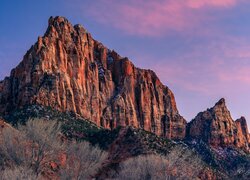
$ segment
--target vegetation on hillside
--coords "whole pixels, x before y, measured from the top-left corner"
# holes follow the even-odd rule
[[[12,128],[7,128],[3,129],[0,143],[1,165],[0,177],[5,180],[14,179],[38,179],[58,177],[61,179],[85,179],[94,176],[98,169],[107,157],[107,153],[101,150],[97,147],[91,146],[88,142],[84,141],[85,142],[68,141],[61,132],[61,125],[56,121],[51,121],[34,119],[27,122],[26,125],[19,125],[16,130]]]
[[[85,140],[81,141],[77,141],[73,138],[68,138],[61,132],[67,132],[65,128],[65,124],[62,126],[60,121],[56,121],[37,119],[26,121],[25,125],[17,125],[16,129],[12,128],[6,128],[2,129],[0,145],[0,154],[1,158],[0,171],[0,179],[41,179],[48,178],[71,179],[90,179],[98,176],[98,172],[111,160],[111,150],[105,151]],[[133,156],[126,158],[120,163],[116,173],[113,174],[112,178],[117,179],[165,179],[171,177],[182,178],[189,173],[187,177],[198,177],[204,166],[197,156],[193,152],[176,147],[166,156],[160,155],[156,153],[145,154],[140,156]],[[95,132],[101,134],[105,131],[100,130]],[[151,136],[146,133],[144,137]]]
[[[99,156],[101,162],[98,166],[94,165],[90,177],[109,178],[120,178],[125,171],[126,167],[126,163],[140,161],[144,158],[148,159],[149,166],[155,164],[150,160],[155,159],[162,159],[167,162],[164,166],[168,177],[182,179],[182,174],[189,177],[196,176],[205,179],[209,179],[211,175],[219,180],[219,177],[226,179],[230,177],[245,179],[249,179],[250,175],[249,171],[250,163],[250,156],[231,149],[213,149],[202,142],[184,141],[172,141],[141,129],[130,127],[120,127],[110,130],[98,127],[93,123],[80,117],[73,113],[68,112],[62,113],[47,107],[36,105],[31,105],[23,108],[15,110],[7,116],[2,117],[8,122],[12,124],[14,128],[8,131],[4,132],[5,136],[1,136],[1,128],[0,131],[0,139],[6,139],[1,141],[0,152],[0,165],[1,173],[5,173],[3,177],[7,177],[13,174],[22,174],[23,180],[27,176],[37,176],[37,170],[42,177],[54,176],[63,178],[61,174],[65,177],[72,177],[75,171],[71,168],[82,167],[86,167],[78,163],[77,159],[75,159],[70,155],[75,154],[80,157],[79,153],[84,153],[87,157],[91,157],[86,149],[90,149],[95,152],[97,150],[106,156],[106,160]],[[23,148],[26,147],[25,152],[37,150],[37,145],[44,141],[51,145],[46,146],[46,159],[41,163],[42,167],[38,166],[38,159],[33,159],[33,163],[26,163],[26,159],[19,155],[23,153]],[[33,140],[36,133],[44,133],[48,136],[43,136],[39,135],[40,138]],[[178,158],[175,160],[171,159],[172,165],[167,161],[170,156]],[[72,166],[66,166],[67,163],[77,163]],[[45,124],[51,128],[43,128]],[[71,173],[66,176],[67,171]],[[10,139],[15,139],[14,143]],[[50,153],[55,156],[50,157]],[[34,146],[25,146],[28,144]],[[61,165],[63,161],[65,166]],[[34,130],[34,134],[30,133]],[[201,170],[201,174],[197,173]],[[27,120],[35,119],[31,121]]]

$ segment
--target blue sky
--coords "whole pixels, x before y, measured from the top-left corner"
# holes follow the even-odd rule
[[[211,107],[222,97],[226,98],[227,103],[234,119],[245,116],[250,125],[250,3],[246,0],[160,0],[153,1],[147,0],[128,1],[114,0],[66,0],[62,1],[54,0],[33,1],[29,0],[0,0],[0,7],[0,80],[9,74],[11,69],[15,67],[22,59],[27,50],[37,41],[37,37],[43,35],[47,27],[49,16],[65,16],[73,24],[81,24],[92,34],[94,38],[101,42],[111,49],[114,49],[123,56],[127,56],[136,66],[154,70],[158,75],[163,83],[171,88],[175,95],[179,111],[187,120],[191,120],[197,113]]]

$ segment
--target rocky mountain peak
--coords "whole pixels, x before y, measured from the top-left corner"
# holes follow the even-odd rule
[[[245,136],[249,143],[250,143],[250,135],[248,129],[247,122],[245,118],[246,117],[242,117],[238,119],[237,118],[236,122],[239,127],[241,130],[243,135]]]
[[[224,107],[226,106],[226,100],[223,98],[221,98],[215,105],[215,106],[219,106]]]
[[[215,105],[215,106],[205,111],[200,113],[188,124],[187,137],[193,139],[200,139],[214,147],[234,147],[241,148],[249,152],[249,135],[245,118],[243,117],[235,121],[232,118],[229,111],[226,106],[225,99],[221,98]]]
[[[247,124],[246,118],[243,116],[240,117],[240,118],[235,121],[237,121],[246,126]]]
[[[141,128],[159,135],[167,137],[171,139],[181,139],[185,138],[186,123],[185,119],[180,115],[177,109],[174,96],[171,90],[167,87],[163,85],[153,71],[136,68],[128,58],[124,58],[118,55],[115,51],[111,51],[102,44],[92,38],[90,34],[80,25],[72,26],[70,22],[65,18],[57,16],[49,18],[49,24],[46,32],[43,37],[39,37],[37,42],[28,51],[19,65],[12,70],[11,76],[0,83],[0,115],[5,115],[10,114],[12,110],[35,104],[49,107],[62,112],[68,111],[76,113],[82,117],[91,121],[100,126],[111,129],[120,126],[133,126],[137,128]]]
[[[45,34],[48,35],[54,34],[56,32],[59,34],[68,33],[72,31],[73,31],[73,27],[72,25],[66,18],[58,16],[54,17],[51,16],[48,21],[48,26],[47,30]]]
[[[211,112],[211,113],[214,119],[216,119],[218,121],[222,121],[233,122],[233,120],[231,116],[230,112],[227,107],[226,102],[227,101],[223,98],[221,98],[213,107],[208,110]]]
[[[67,18],[61,16],[57,16],[55,17],[51,16],[48,21],[49,22],[49,26],[54,26],[56,24],[62,23],[66,24],[70,24],[70,23]]]

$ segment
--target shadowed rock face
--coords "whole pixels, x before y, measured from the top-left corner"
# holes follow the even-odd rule
[[[205,111],[198,114],[188,125],[187,136],[193,139],[201,139],[205,142],[212,146],[217,147],[234,147],[241,148],[249,152],[250,138],[247,126],[246,119],[243,117],[235,121],[232,118],[229,111],[226,106],[225,99],[221,99],[220,101],[215,104],[215,106]]]
[[[49,106],[60,111],[71,111],[76,113],[87,119],[91,120],[99,126],[112,129],[118,126],[125,126],[129,125],[141,128],[172,139],[181,139],[185,137],[186,121],[179,115],[173,94],[169,88],[163,85],[153,71],[136,68],[128,59],[120,57],[117,53],[106,48],[100,43],[92,38],[90,34],[80,25],[72,26],[64,17],[50,17],[49,22],[48,29],[43,37],[39,37],[37,42],[31,47],[25,55],[22,61],[16,68],[12,70],[11,75],[0,82],[0,114],[7,114],[13,110],[31,104],[39,104],[45,106]]]

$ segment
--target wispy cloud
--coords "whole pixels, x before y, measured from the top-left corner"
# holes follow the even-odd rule
[[[169,57],[166,53],[166,57],[160,60],[156,57],[143,55],[135,57],[140,66],[144,65],[144,67],[153,69],[164,83],[173,87],[173,86],[191,92],[198,93],[201,95],[209,96],[219,94],[228,94],[233,91],[241,91],[242,88],[247,88],[250,90],[250,53],[249,39],[225,37],[209,42],[196,44],[191,50],[181,54],[181,56]],[[157,58],[157,62],[153,60]],[[238,86],[238,89],[233,88]]]
[[[175,0],[159,0],[155,1],[147,0],[139,0],[135,1],[131,0],[124,1],[110,0],[101,0],[96,3],[90,4],[86,12],[86,8],[84,5],[84,11],[92,16],[95,20],[99,22],[116,28],[126,33],[137,35],[146,36],[160,36],[164,35],[169,32],[174,31],[180,31],[184,32],[190,30],[197,30],[203,21],[206,21],[211,18],[209,13],[206,12],[210,9],[218,9],[218,10],[231,8],[245,0]]]
[[[192,8],[201,8],[210,6],[213,7],[230,7],[235,5],[240,1],[234,0],[188,0],[187,3],[188,6]]]

